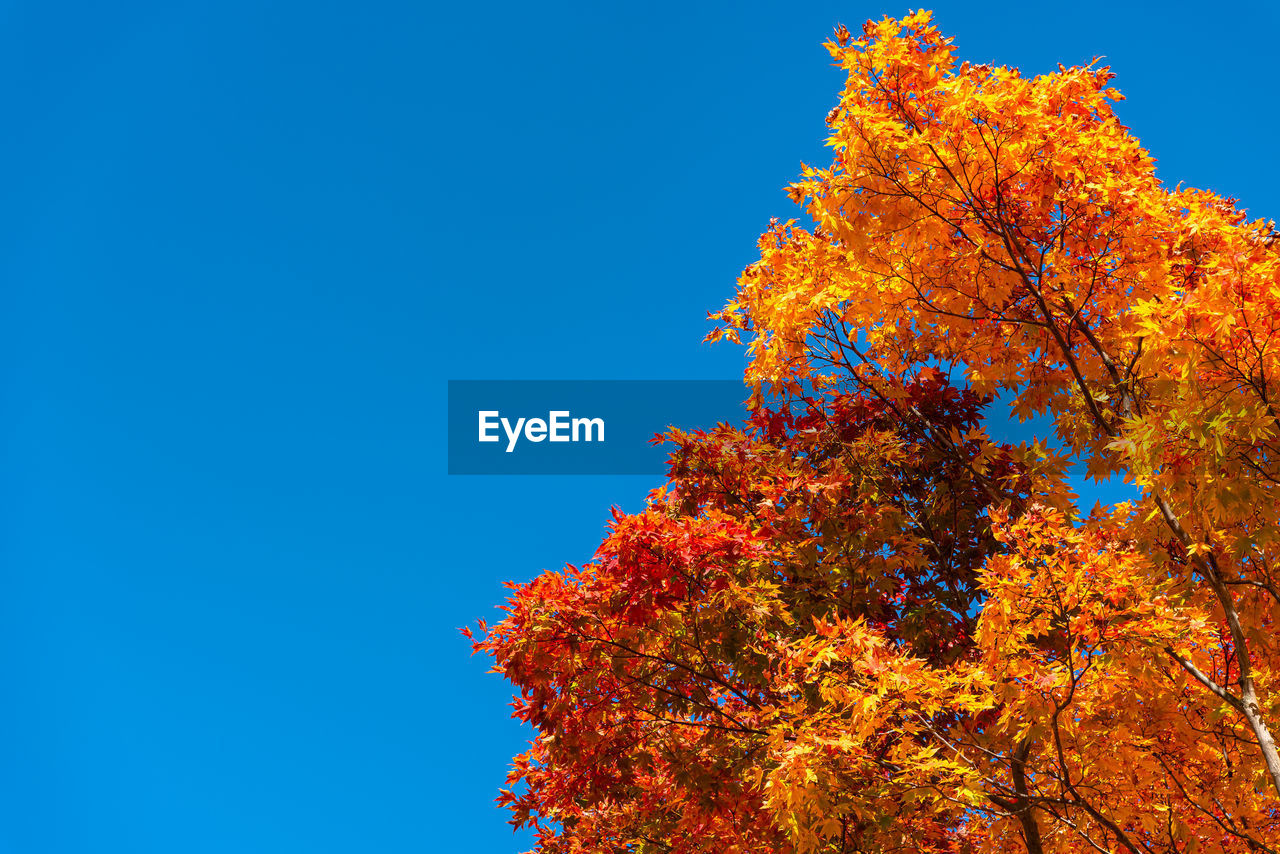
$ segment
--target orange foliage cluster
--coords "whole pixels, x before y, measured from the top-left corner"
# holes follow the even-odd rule
[[[1271,730],[1280,718],[1280,449],[1274,403],[1280,372],[1280,249],[1271,223],[1248,222],[1231,199],[1158,183],[1152,159],[1114,115],[1107,68],[1067,68],[1039,77],[960,62],[924,12],[868,24],[859,38],[841,28],[828,46],[849,80],[828,121],[834,161],[790,187],[813,225],[773,224],[713,335],[746,342],[757,411],[746,428],[675,434],[669,482],[638,515],[617,517],[594,562],[515,586],[507,617],[476,642],[520,692],[515,713],[538,730],[503,796],[518,823],[537,827],[540,852],[1275,852],[1280,849],[1280,760]],[[1119,473],[1140,487],[1141,500],[1081,513],[1063,475],[1077,461],[1095,478]],[[999,392],[1020,416],[1044,415],[1057,438],[1015,446],[992,441],[982,424],[985,405]]]

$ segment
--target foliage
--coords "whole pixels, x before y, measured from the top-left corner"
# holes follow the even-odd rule
[[[1280,252],[1270,223],[1248,222],[1232,201],[1205,191],[1161,186],[1149,155],[1113,114],[1109,70],[1091,65],[1026,79],[1014,69],[961,63],[925,13],[868,23],[860,38],[841,28],[828,46],[849,80],[828,121],[834,160],[789,188],[813,224],[773,223],[712,336],[745,342],[756,409],[747,426],[673,435],[670,477],[639,515],[617,515],[595,561],[514,586],[506,618],[476,641],[520,692],[515,715],[538,729],[502,797],[518,823],[538,828],[540,852],[1081,851],[1275,851],[1280,848],[1280,763],[1270,729],[1280,717],[1280,591],[1276,380],[1280,372]],[[1098,478],[1118,472],[1141,488],[1141,500],[1081,513],[1063,477],[1074,461]],[[1052,423],[1057,437],[1015,447],[991,440],[981,419],[994,393],[1011,399],[1014,413]]]

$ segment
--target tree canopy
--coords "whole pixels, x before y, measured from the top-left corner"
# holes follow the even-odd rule
[[[1280,719],[1280,433],[1274,401],[1280,379],[1280,249],[1272,222],[1248,221],[1233,199],[1158,181],[1152,158],[1114,114],[1110,71],[1096,64],[1028,78],[1011,68],[964,63],[925,12],[837,32],[828,47],[848,79],[828,122],[833,160],[788,188],[807,220],[772,223],[711,336],[745,344],[754,411],[748,424],[672,435],[669,480],[636,515],[617,514],[594,560],[515,585],[503,620],[475,641],[519,692],[514,713],[537,730],[501,797],[517,824],[536,827],[539,852],[1280,852],[1280,757],[1271,731]],[[1065,477],[1075,463],[1097,479],[1119,474],[1138,488],[1135,501],[1083,510]],[[983,421],[995,394],[1054,432],[1018,446],[993,439]]]

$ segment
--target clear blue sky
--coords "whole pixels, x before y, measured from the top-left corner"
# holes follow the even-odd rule
[[[176,2],[0,5],[3,201],[0,205],[0,449],[0,854],[323,854],[524,850],[490,802],[525,734],[508,718],[507,689],[456,633],[503,598],[500,582],[590,556],[614,502],[635,510],[654,478],[447,478],[443,446],[447,378],[722,378],[740,373],[740,352],[701,345],[706,312],[722,305],[769,217],[792,212],[781,190],[804,161],[822,162],[823,120],[840,82],[820,44],[833,26],[908,9],[862,3],[403,4],[399,3]],[[1236,195],[1255,214],[1280,215],[1274,36],[1280,21],[1264,4],[939,2],[938,19],[965,58],[1043,71],[1106,54],[1128,98],[1120,113],[1158,157],[1163,177]]]

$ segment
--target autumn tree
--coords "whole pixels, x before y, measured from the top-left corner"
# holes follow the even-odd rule
[[[1015,69],[963,63],[926,13],[868,23],[859,37],[841,28],[828,46],[848,81],[828,120],[833,161],[789,187],[807,222],[773,223],[713,334],[746,344],[755,414],[745,426],[674,434],[669,481],[638,515],[617,515],[594,561],[516,585],[503,622],[482,631],[476,645],[517,688],[516,716],[537,730],[502,796],[516,823],[537,828],[540,852],[1128,852],[1280,851],[1280,760],[1272,730],[1280,719],[1280,509],[1276,385],[1280,372],[1280,251],[1271,222],[1249,221],[1230,198],[1158,182],[1151,157],[1114,115],[1110,71],[1096,64],[1026,79]],[[1135,501],[1083,511],[1063,478],[1074,463],[1095,477],[1123,476],[1138,488]],[[1018,416],[1052,424],[1054,434],[1019,446],[992,440],[983,418],[998,393]]]

